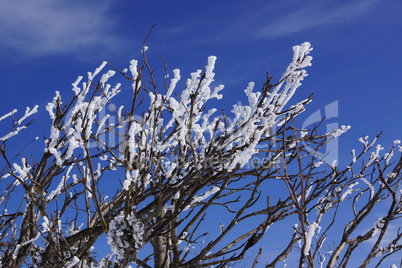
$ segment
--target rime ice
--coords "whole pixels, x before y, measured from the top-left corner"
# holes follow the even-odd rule
[[[112,252],[115,254],[117,259],[123,258],[126,249],[132,247],[137,250],[143,245],[143,241],[145,234],[144,226],[142,222],[138,219],[136,217],[134,213],[132,213],[127,216],[124,215],[124,213],[121,213],[110,222],[109,230],[107,235],[108,243],[111,247]],[[133,242],[130,241],[133,240]]]

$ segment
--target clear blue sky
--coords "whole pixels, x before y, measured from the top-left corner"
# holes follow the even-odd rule
[[[225,85],[223,93],[226,106],[245,100],[243,91],[249,81],[254,81],[257,85],[263,83],[267,69],[277,80],[292,58],[292,47],[308,40],[313,46],[313,66],[308,69],[309,75],[296,95],[295,99],[304,99],[314,92],[314,100],[300,118],[305,120],[318,111],[324,115],[326,106],[337,101],[337,111],[328,122],[353,126],[339,141],[341,156],[346,155],[352,149],[359,146],[357,139],[364,135],[373,136],[383,129],[384,135],[380,143],[387,147],[395,139],[402,139],[402,118],[401,114],[402,92],[402,1],[396,0],[323,1],[319,0],[308,1],[290,0],[277,1],[263,0],[194,1],[174,0],[169,1],[67,0],[0,0],[0,116],[17,107],[22,112],[26,106],[40,105],[41,111],[36,120],[39,127],[44,125],[47,114],[44,108],[58,90],[66,100],[72,95],[71,84],[78,76],[94,70],[104,59],[121,68],[127,67],[131,58],[140,59],[141,44],[152,25],[157,24],[148,43],[148,54],[155,69],[164,68],[158,56],[163,55],[170,69],[180,68],[183,76],[205,66],[208,55],[217,55],[216,81]],[[43,128],[43,134],[50,134],[48,128]]]

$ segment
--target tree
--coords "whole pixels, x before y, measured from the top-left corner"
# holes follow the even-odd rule
[[[358,152],[353,150],[350,164],[343,169],[325,162],[325,156],[318,153],[319,149],[350,128],[345,126],[324,134],[318,134],[318,124],[310,129],[298,129],[296,116],[303,112],[311,97],[290,106],[290,100],[306,75],[305,68],[311,65],[310,43],[294,46],[294,57],[278,83],[274,84],[268,74],[260,91],[254,91],[254,82],[245,89],[248,105],[235,104],[230,114],[207,106],[211,99],[221,100],[222,84],[213,88],[215,56],[209,57],[205,70],[192,73],[181,92],[177,92],[181,77],[179,70],[173,70],[173,78],[169,79],[167,70],[164,87],[160,89],[143,47],[143,62],[132,60],[128,69],[121,70],[104,61],[85,81],[80,77],[72,84],[73,98],[65,103],[59,91],[46,107],[52,121],[49,134],[44,140],[44,151],[35,150],[32,156],[19,157],[10,153],[14,137],[30,125],[26,120],[38,111],[38,107],[28,108],[20,119],[14,119],[16,109],[1,117],[0,121],[11,120],[11,129],[0,137],[1,169],[1,195],[0,246],[2,267],[124,267],[135,264],[139,267],[226,267],[243,259],[248,252],[254,256],[253,267],[257,264],[264,247],[261,241],[270,237],[269,230],[286,221],[296,223],[283,235],[277,255],[265,263],[265,267],[274,267],[291,256],[298,255],[300,267],[324,265],[328,267],[343,267],[358,258],[364,268],[371,262],[376,262],[377,267],[401,249],[401,232],[394,228],[402,213],[400,185],[402,160],[393,160],[401,147],[396,140],[388,153],[382,154],[383,148],[367,137],[360,138],[363,148]],[[97,257],[95,250],[106,246],[101,242],[107,239],[110,255]],[[109,84],[115,75],[124,79],[121,83]],[[127,99],[127,83],[132,87],[132,97]],[[119,93],[125,95],[121,100],[127,106],[119,105]],[[262,247],[257,254],[256,247]]]

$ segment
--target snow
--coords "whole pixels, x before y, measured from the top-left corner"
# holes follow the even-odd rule
[[[186,239],[188,235],[188,233],[187,232],[183,232],[181,236],[180,237],[178,243],[179,241],[179,244],[185,241],[183,240]]]
[[[178,69],[174,69],[173,72],[174,76],[171,80],[171,81],[170,85],[166,94],[166,99],[169,99],[172,94],[173,90],[175,89],[177,84],[181,77],[180,74],[180,70]]]
[[[25,180],[29,178],[29,174],[32,168],[27,162],[27,160],[26,158],[22,158],[21,160],[22,162],[22,166],[20,166],[16,163],[13,163],[14,173],[14,174],[18,175],[18,181],[17,179],[14,183],[14,185],[19,185],[21,181],[24,182],[25,182]]]
[[[88,79],[90,82],[94,79],[96,75],[100,73],[106,65],[108,63],[105,61],[103,61],[99,67],[94,70],[96,71],[92,72],[94,73],[88,72]]]
[[[95,136],[99,136],[98,135],[102,129],[105,124],[106,120],[109,119],[110,115],[111,114],[108,114],[104,116],[101,120],[99,124],[97,132],[96,131]]]
[[[312,57],[310,56],[308,56],[307,62],[304,63],[304,59],[309,52],[313,50],[310,43],[309,42],[305,42],[298,46],[293,46],[294,55],[293,56],[293,61],[300,64],[300,66],[306,67],[307,66],[311,66],[311,62],[310,64]]]
[[[100,82],[100,85],[101,83],[104,88],[106,83],[112,76],[114,76],[116,72],[111,70],[109,70],[109,71],[102,75],[102,76],[99,82]]]
[[[0,141],[5,141],[14,136],[18,134],[19,132],[27,127],[27,125],[21,125],[24,120],[30,116],[38,112],[38,105],[35,105],[32,109],[28,107],[26,108],[24,116],[19,119],[15,124],[16,127],[14,131],[11,131],[7,134],[1,137],[0,136]],[[18,111],[15,109],[10,112],[0,117],[0,121],[1,121],[10,116],[16,113]]]
[[[17,109],[13,109],[12,111],[0,117],[0,121],[1,121],[10,116],[16,113],[17,111]]]
[[[61,104],[61,97],[59,91],[55,91],[56,96],[53,98],[53,102],[48,103],[45,107],[49,114],[51,119],[54,120],[56,116],[55,115],[53,110],[55,109],[58,102]]]
[[[76,133],[74,133],[73,129],[70,129],[69,133],[67,134],[71,137],[70,138],[68,142],[68,148],[66,153],[64,157],[64,161],[67,160],[69,160],[72,156],[76,148],[80,147],[81,143],[80,144],[80,140],[79,136],[78,139]]]
[[[54,148],[56,145],[60,135],[60,130],[53,125],[51,127],[50,139],[44,141],[47,143],[47,148],[43,151],[47,152],[50,151],[50,148]]]
[[[19,250],[21,246],[20,244],[17,244],[13,252],[12,258],[15,260],[16,258],[17,260],[17,257]]]
[[[354,148],[351,152],[352,156],[352,164],[356,162],[357,158],[356,157],[356,153]]]
[[[53,154],[56,159],[56,162],[58,166],[62,166],[63,165],[63,161],[61,157],[60,153],[57,149],[53,147],[49,147],[48,150],[51,154]]]
[[[323,164],[325,162],[321,161],[316,162],[314,163],[314,167],[317,168]]]
[[[137,79],[139,73],[138,72],[137,67],[138,61],[136,60],[131,60],[130,63],[129,69],[132,75],[134,81]],[[135,83],[135,82],[133,82],[133,86]],[[134,87],[133,88],[134,90]]]
[[[348,186],[347,190],[343,193],[340,199],[341,201],[345,200],[345,199],[347,196],[348,195],[352,193],[353,193],[354,189],[353,191],[353,187],[359,184],[358,182],[356,182],[352,183],[352,184]]]
[[[360,177],[361,180],[365,183],[366,183],[370,190],[370,200],[372,200],[374,196],[375,190],[373,185],[369,182],[368,181],[366,178],[362,177]]]
[[[316,222],[313,222],[313,223],[309,225],[308,230],[305,235],[305,243],[304,250],[303,252],[306,257],[309,254],[312,242],[312,239],[315,233],[315,232],[319,226]]]
[[[248,105],[234,104],[229,122],[219,117],[211,119],[218,109],[206,109],[207,102],[212,99],[221,99],[224,85],[212,86],[215,75],[214,70],[217,58],[213,56],[208,57],[205,73],[201,70],[191,73],[191,77],[185,81],[185,88],[181,93],[173,94],[181,79],[180,70],[176,68],[164,94],[149,92],[150,110],[172,111],[171,118],[160,116],[156,113],[149,112],[136,121],[124,118],[122,105],[116,113],[121,128],[127,134],[121,144],[128,152],[127,163],[134,163],[138,158],[143,159],[150,155],[162,155],[178,148],[182,149],[184,155],[193,149],[197,154],[197,160],[189,159],[181,167],[184,173],[188,170],[198,170],[204,167],[208,147],[214,146],[224,154],[230,155],[221,170],[228,173],[245,166],[259,151],[258,147],[261,137],[270,135],[272,129],[284,123],[287,115],[296,115],[304,111],[305,100],[289,107],[288,103],[307,74],[303,68],[311,65],[312,57],[308,55],[312,48],[307,42],[293,48],[293,60],[288,66],[278,85],[269,93],[254,92],[255,83],[250,81],[244,91]],[[56,163],[60,166],[74,156],[76,149],[81,147],[85,156],[93,135],[101,135],[107,124],[113,122],[106,106],[110,99],[120,92],[121,83],[112,87],[108,82],[117,72],[110,70],[102,74],[98,84],[104,90],[98,95],[90,96],[89,91],[95,83],[94,79],[105,67],[107,63],[103,62],[93,73],[88,72],[88,80],[83,82],[82,75],[71,85],[76,97],[68,113],[62,121],[65,125],[52,124],[50,136],[45,142],[46,146],[45,151],[53,155]],[[122,212],[111,221],[107,235],[108,243],[117,259],[123,258],[127,249],[141,249],[146,236],[145,226],[135,213],[126,214]],[[129,191],[133,186],[147,188],[152,180],[151,174],[144,174],[138,169],[127,167],[122,190]],[[80,179],[73,172],[75,166],[70,166],[46,198],[50,202],[64,191],[69,185],[79,183]],[[178,185],[188,174],[177,174],[177,163],[172,158],[159,165],[161,176],[165,176],[170,183]],[[204,201],[219,192],[222,188],[215,186],[194,197],[184,211]],[[81,163],[80,173],[85,174],[83,180],[87,189],[101,176],[102,168],[100,164],[90,180],[88,167]],[[135,93],[141,86],[137,60],[132,60],[129,67],[133,80],[132,86]],[[60,92],[56,92],[52,102],[48,103],[46,107],[50,117],[54,121],[58,115],[56,110],[61,100]],[[304,254],[309,254],[312,238],[319,227],[314,221],[307,229]],[[15,172],[23,181],[27,178],[31,168],[25,161],[22,166],[13,164]],[[50,231],[52,222],[44,215],[42,226],[44,232]],[[36,106],[32,109],[27,108],[24,116],[17,122],[21,124],[27,117],[38,111]],[[121,159],[111,154],[110,159],[106,155],[100,160],[118,164]],[[336,137],[345,132],[350,126],[342,126],[331,134]],[[76,256],[72,256],[68,266],[73,266],[81,262]],[[78,229],[73,222],[68,230],[68,234],[76,233]],[[18,127],[14,132],[2,137],[0,141],[17,134],[20,129]],[[158,136],[162,133],[170,133],[165,141]],[[164,210],[175,210],[174,205],[165,205]],[[352,193],[351,185],[341,198]],[[0,121],[12,115],[11,112],[1,117]],[[313,166],[318,167],[324,161],[318,161]],[[302,139],[308,133],[301,130]],[[221,143],[216,143],[218,137],[223,137]],[[66,185],[71,175],[73,182]],[[87,191],[87,197],[91,198],[91,191]],[[173,197],[178,200],[180,191]],[[183,233],[182,240],[188,235]],[[282,111],[289,108],[291,112]],[[308,188],[307,197],[309,192],[313,188]]]
[[[249,82],[248,86],[247,87],[244,91],[246,95],[248,98],[249,105],[252,107],[256,107],[256,106],[261,95],[261,92],[253,92],[253,91],[255,84],[254,82]]]
[[[49,201],[50,201],[61,193],[61,189],[62,190],[64,186],[66,186],[67,181],[70,176],[69,175],[74,166],[75,165],[70,165],[72,166],[69,166],[66,172],[63,176],[55,190],[54,190],[47,196],[46,200]]]
[[[74,92],[76,96],[81,92],[80,88],[76,86],[81,82],[81,81],[83,78],[82,76],[78,76],[78,77],[74,83],[72,83],[73,89],[72,89]]]
[[[80,262],[80,259],[76,256],[74,256],[72,260],[68,262],[67,261],[67,266],[68,268],[72,267],[71,268],[73,267]]]
[[[220,188],[216,186],[214,186],[209,190],[203,194],[202,194],[198,196],[193,197],[192,201],[191,201],[190,205],[189,205],[185,208],[182,210],[184,211],[188,210],[193,204],[200,202],[204,200],[210,196],[214,194],[220,190]]]
[[[22,130],[26,128],[26,126],[21,126],[23,127],[19,127],[14,131],[10,132],[2,137],[0,137],[0,141],[5,141],[12,137],[16,135]]]
[[[372,236],[373,237],[384,227],[385,221],[384,219],[380,217],[374,224],[374,230]]]
[[[136,169],[131,171],[127,170],[126,173],[126,178],[123,184],[123,189],[127,191],[130,189],[130,185],[133,183],[138,183],[139,171],[140,170]]]
[[[128,132],[128,145],[127,143],[129,154],[129,163],[133,163],[134,159],[134,158],[137,154],[137,148],[136,144],[137,144],[135,137],[142,129],[141,125],[140,124],[136,122],[132,122]]]
[[[351,128],[351,126],[347,125],[348,126],[343,125],[342,126],[334,131],[331,135],[336,138],[337,138]]]
[[[384,149],[380,144],[377,144],[375,148],[375,151],[370,153],[370,158],[367,164],[365,165],[368,166],[372,163],[376,161],[376,160],[380,158],[380,151]]]
[[[50,229],[52,225],[51,222],[49,222],[48,218],[45,216],[43,216],[43,221],[42,225],[43,229],[43,232],[48,232],[52,230]]]
[[[111,247],[112,252],[115,254],[117,259],[120,259],[124,257],[125,250],[129,248],[137,249],[137,250],[141,248],[144,242],[145,234],[144,224],[136,217],[135,213],[132,213],[127,216],[126,217],[122,211],[118,216],[117,216],[110,222],[109,229],[107,236],[108,243]],[[133,239],[133,242],[130,241]]]
[[[28,244],[32,243],[39,239],[39,238],[41,234],[42,233],[38,232],[37,233],[34,238],[31,239],[23,243],[22,246],[24,246]]]
[[[195,203],[200,202],[209,197],[209,196],[214,194],[220,190],[220,188],[216,186],[213,187],[209,190],[203,194],[199,196],[194,197],[192,200],[192,204]]]
[[[368,141],[369,143],[368,138],[370,137],[366,135],[366,136],[361,137],[357,140],[360,142],[364,145],[365,148],[369,147],[368,146]]]
[[[19,125],[28,117],[38,112],[38,107],[40,106],[36,105],[32,108],[32,109],[28,107],[26,107],[26,110],[24,116],[18,120],[16,124]]]

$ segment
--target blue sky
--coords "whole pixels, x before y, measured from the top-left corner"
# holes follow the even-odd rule
[[[36,118],[37,126],[42,127],[47,123],[45,106],[53,97],[57,89],[65,99],[72,95],[71,84],[77,77],[95,69],[104,59],[123,69],[132,58],[141,59],[141,44],[152,25],[157,24],[148,42],[148,54],[155,69],[164,70],[159,55],[163,55],[170,69],[180,68],[183,76],[204,67],[210,54],[218,56],[215,82],[225,84],[223,107],[246,100],[243,91],[250,80],[258,85],[263,83],[267,69],[277,82],[292,57],[292,47],[308,40],[313,46],[313,66],[308,69],[309,74],[295,97],[295,102],[314,93],[314,99],[301,116],[300,123],[318,112],[321,116],[330,112],[328,123],[345,124],[353,127],[339,139],[340,163],[345,155],[349,161],[348,151],[359,146],[358,138],[364,135],[374,136],[383,129],[384,135],[380,143],[386,147],[395,139],[402,139],[402,118],[401,114],[402,88],[402,2],[395,0],[321,1],[300,1],[292,0],[276,1],[258,0],[242,1],[238,0],[222,1],[205,0],[201,2],[178,0],[165,1],[71,0],[16,0],[12,1],[0,0],[0,116],[17,107],[22,112],[26,106],[40,105],[41,111]],[[48,135],[48,128],[43,128],[43,134]]]
[[[402,98],[402,87],[400,83],[402,55],[402,2],[394,0],[326,1],[266,1],[260,0],[246,1],[205,1],[197,3],[190,1],[129,1],[93,0],[85,1],[20,0],[16,1],[0,1],[0,60],[1,101],[0,112],[4,114],[14,107],[22,110],[27,106],[38,104],[43,108],[57,89],[66,97],[72,94],[70,85],[78,75],[84,75],[106,60],[121,68],[127,67],[130,58],[140,58],[141,43],[152,25],[157,25],[149,41],[149,56],[155,69],[163,69],[158,55],[163,55],[171,69],[180,68],[183,75],[205,66],[208,55],[218,56],[216,82],[225,84],[224,101],[229,106],[244,99],[243,90],[249,81],[255,81],[259,85],[264,79],[267,69],[277,80],[293,55],[291,47],[308,40],[313,46],[313,66],[308,69],[309,74],[295,98],[303,99],[314,92],[314,100],[303,115],[301,120],[320,110],[323,117],[326,106],[337,100],[337,114],[330,122],[351,125],[352,129],[339,140],[340,149],[346,152],[358,145],[357,138],[364,135],[374,135],[384,129],[382,144],[386,145],[402,136],[402,120],[400,114],[400,105]]]

